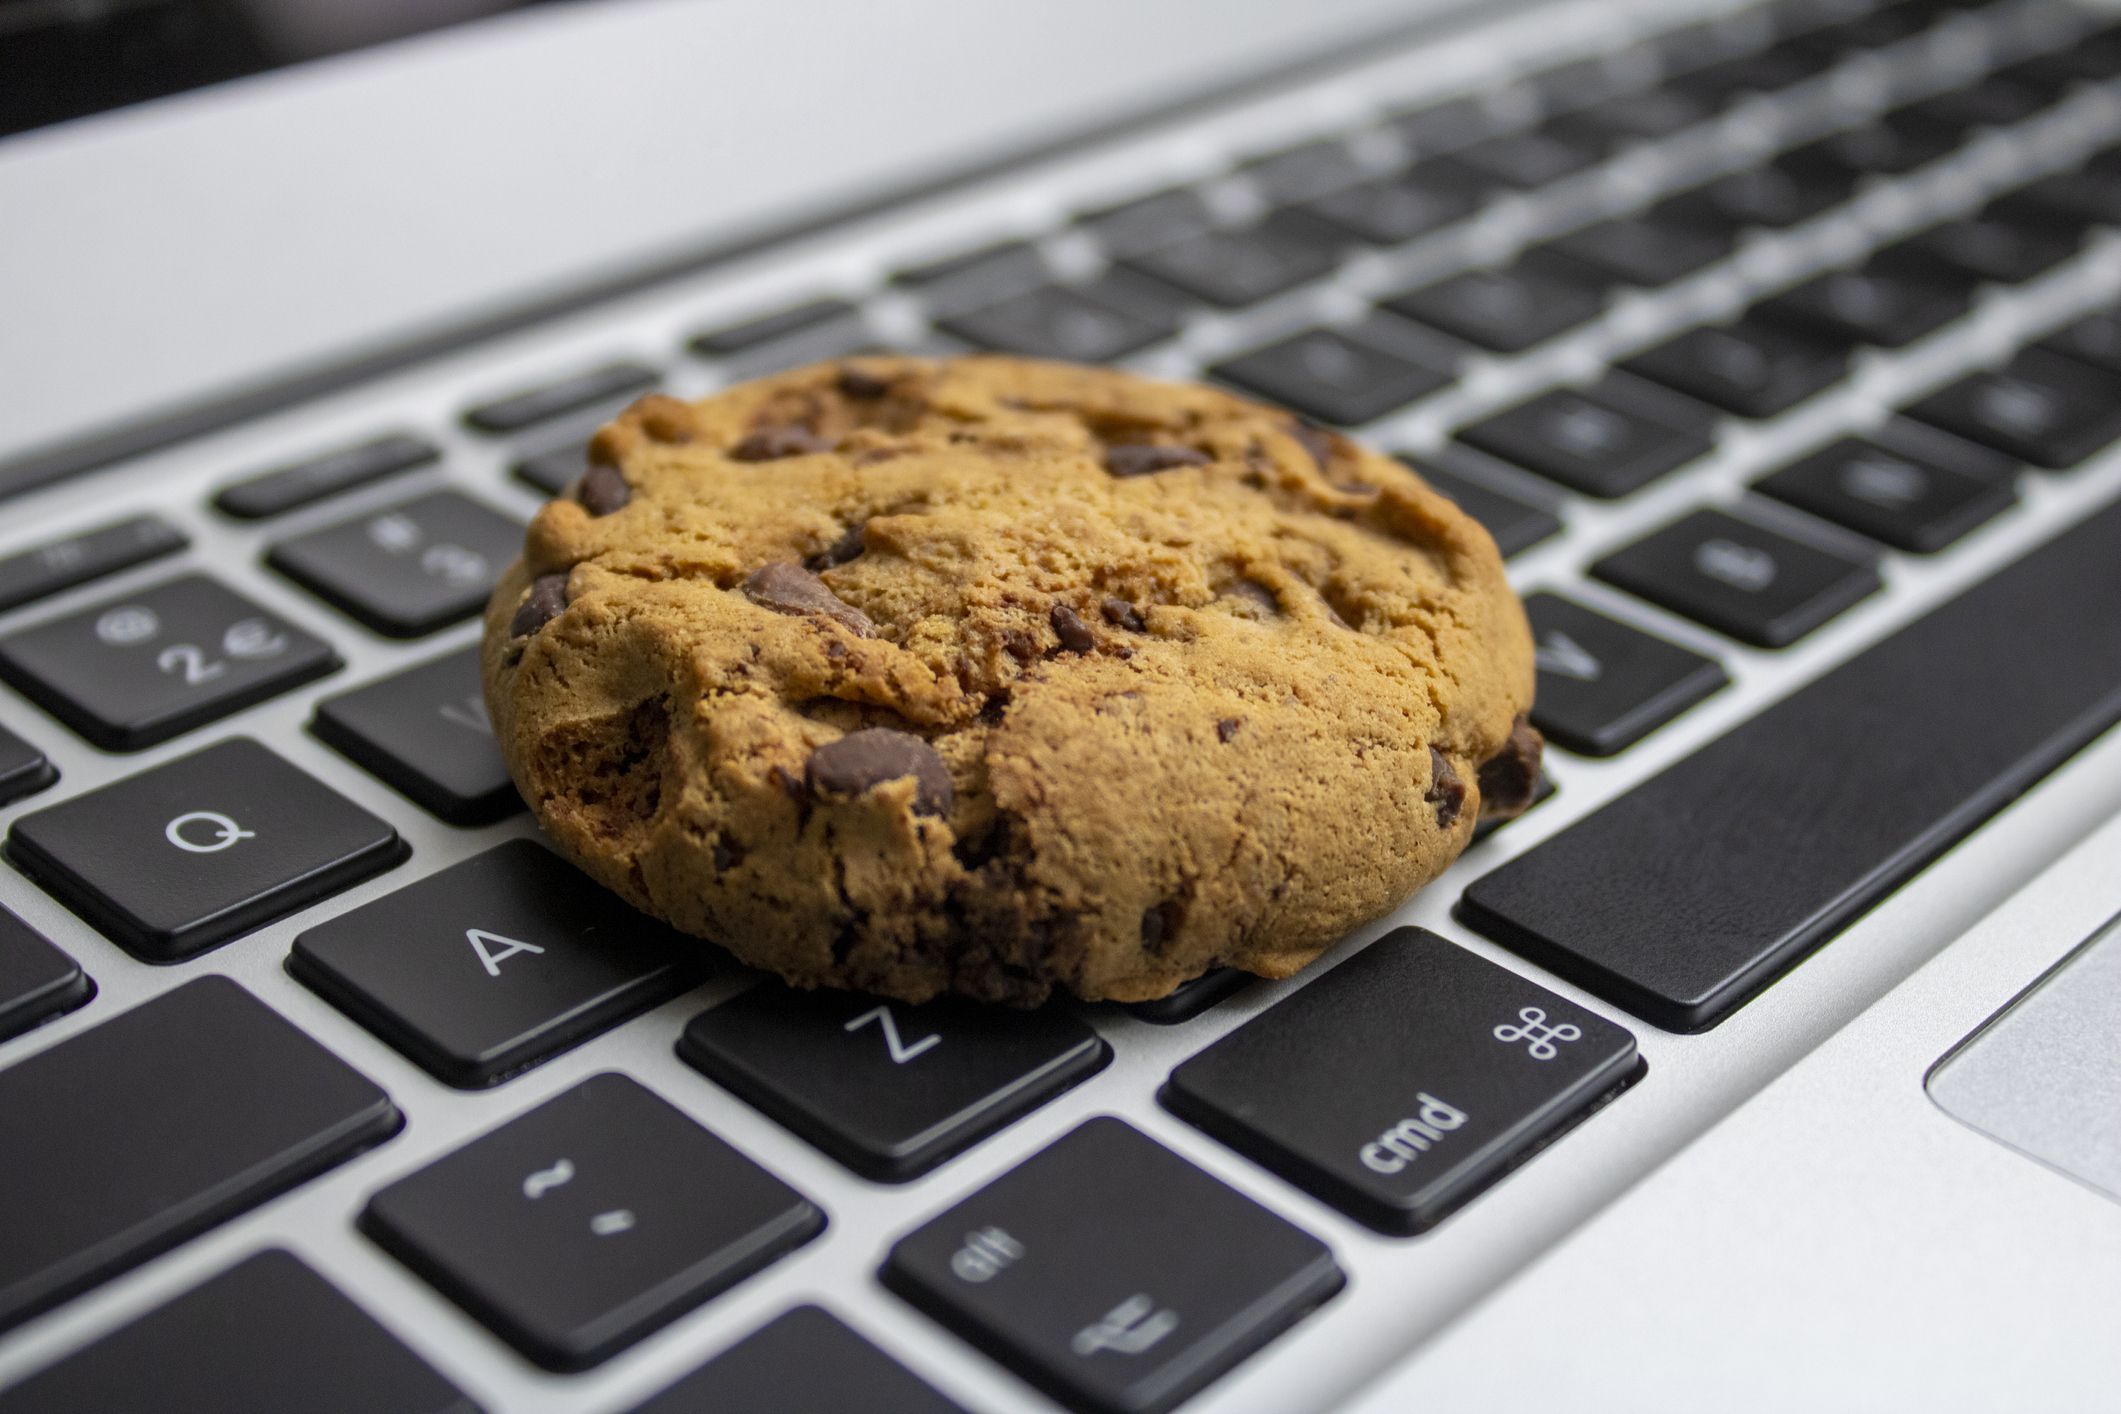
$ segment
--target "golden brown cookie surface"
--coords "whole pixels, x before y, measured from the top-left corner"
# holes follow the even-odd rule
[[[1399,464],[1228,394],[1104,371],[997,358],[855,360],[750,383],[691,405],[651,395],[598,435],[585,481],[539,514],[488,612],[484,675],[497,734],[524,796],[560,847],[637,906],[801,984],[855,987],[915,1001],[946,991],[1027,1004],[1058,988],[1089,999],[1146,1000],[1217,964],[1285,977],[1356,925],[1386,912],[1457,857],[1482,810],[1521,808],[1536,769],[1536,737],[1517,725],[1532,697],[1532,639],[1487,533]]]

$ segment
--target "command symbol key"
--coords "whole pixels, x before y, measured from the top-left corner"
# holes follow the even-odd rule
[[[1407,928],[1392,933],[1178,1067],[1161,1097],[1168,1109],[1372,1228],[1395,1236],[1422,1232],[1435,1225],[1631,1082],[1640,1073],[1635,1041],[1626,1029],[1426,930]]]

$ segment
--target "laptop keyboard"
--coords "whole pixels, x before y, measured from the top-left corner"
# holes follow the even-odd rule
[[[165,1409],[178,1364],[185,1408],[1047,1408],[1295,1407],[1291,1377],[1251,1404],[1245,1380],[1280,1348],[1354,1330],[1370,1368],[1449,1312],[1386,1310],[1430,1247],[1530,1180],[1568,1190],[1572,1150],[1653,1100],[1676,1033],[1708,1032],[2121,715],[2121,622],[2112,567],[2121,509],[2078,502],[2077,524],[2006,565],[1982,546],[2121,436],[2121,174],[2121,33],[2060,2],[1760,6],[1498,80],[1472,98],[1384,102],[1348,127],[1232,143],[1199,179],[1078,202],[1042,225],[926,242],[865,287],[826,284],[688,323],[660,352],[607,348],[520,380],[467,364],[457,406],[421,401],[316,447],[282,442],[180,506],[35,540],[0,562],[0,677],[22,697],[0,735],[16,912],[0,911],[0,1137],[34,1162],[0,1166],[0,1329],[30,1323],[34,1344],[0,1345],[0,1411]],[[1396,451],[1489,528],[1521,576],[1539,652],[1535,722],[1555,746],[1531,822],[1482,837],[1419,919],[1282,985],[1218,971],[1152,1003],[1011,1013],[791,993],[642,918],[532,840],[483,716],[471,622],[520,542],[522,511],[582,476],[588,429],[643,389],[691,393],[784,366],[874,349],[1008,351],[1210,378]],[[1600,1172],[1608,1195],[1716,1116],[1700,1109]],[[188,547],[233,523],[271,575],[244,579]],[[1940,607],[1854,633],[1915,583]],[[69,945],[61,905],[125,951]],[[1664,749],[1719,706],[1728,732]],[[155,1259],[191,1241],[221,1244],[189,1268]],[[460,455],[504,471],[436,480]],[[107,772],[96,755],[173,749]]]

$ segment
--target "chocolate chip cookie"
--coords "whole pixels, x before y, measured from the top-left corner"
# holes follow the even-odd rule
[[[486,616],[487,700],[510,768],[541,823],[575,862],[637,906],[797,984],[858,988],[913,1002],[946,993],[1031,1005],[1059,989],[1087,999],[1148,1000],[1217,965],[1284,977],[1445,869],[1483,815],[1522,810],[1537,772],[1531,635],[1489,535],[1404,466],[1283,413],[1218,391],[1063,365],[974,356],[950,361],[865,359],[793,371],[691,403],[650,395],[596,434],[581,483],[537,515]]]

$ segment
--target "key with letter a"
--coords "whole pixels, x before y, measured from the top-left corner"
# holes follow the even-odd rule
[[[634,911],[527,839],[515,839],[299,935],[287,965],[291,973],[446,1082],[464,1089],[490,1086],[678,993],[695,981],[714,950]]]

